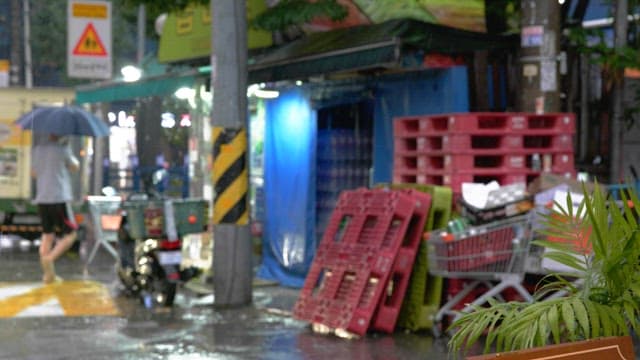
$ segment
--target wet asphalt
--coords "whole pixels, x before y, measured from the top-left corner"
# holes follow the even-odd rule
[[[35,360],[72,359],[118,360],[159,359],[181,360],[192,359],[371,359],[447,359],[446,338],[434,339],[427,333],[406,333],[400,330],[391,335],[372,333],[363,338],[350,340],[314,333],[307,323],[293,319],[289,314],[298,296],[298,290],[274,285],[254,286],[253,304],[244,307],[221,309],[213,307],[213,294],[196,293],[184,287],[180,288],[173,307],[146,309],[137,299],[126,295],[118,282],[114,266],[114,261],[106,251],[100,250],[85,274],[82,258],[87,248],[84,244],[80,252],[73,252],[59,260],[56,266],[58,274],[66,280],[87,279],[103,283],[108,289],[122,315],[116,316],[65,317],[61,316],[4,318],[0,319],[0,359],[31,359]],[[0,282],[35,282],[41,279],[37,249],[24,243],[22,249],[17,243],[9,247],[6,240],[0,247]],[[79,307],[87,298],[77,298]]]

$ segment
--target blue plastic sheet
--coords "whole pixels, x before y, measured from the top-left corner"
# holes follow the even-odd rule
[[[315,176],[316,120],[307,96],[302,89],[297,88],[282,92],[276,101],[271,101],[266,104],[266,120],[264,150],[265,154],[264,169],[265,212],[263,262],[258,274],[262,278],[277,280],[283,285],[297,287],[302,286],[315,252],[316,244],[315,233]]]

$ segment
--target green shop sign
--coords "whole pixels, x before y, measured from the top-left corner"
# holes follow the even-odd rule
[[[169,14],[165,22],[160,40],[158,54],[158,61],[162,63],[169,63],[207,57],[211,54],[211,27],[212,21],[209,6],[192,6],[181,12]],[[247,32],[248,44],[249,49],[272,46],[272,36],[270,32],[256,30],[249,28]],[[251,19],[267,9],[265,0],[247,0],[247,19]]]

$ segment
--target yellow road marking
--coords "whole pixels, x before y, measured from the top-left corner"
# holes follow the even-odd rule
[[[63,281],[48,285],[44,285],[40,283],[0,283],[0,317],[11,317],[18,316],[22,313],[27,313],[32,316],[44,316],[59,315],[61,311],[66,316],[115,316],[120,314],[107,289],[104,285],[94,281],[77,281]]]

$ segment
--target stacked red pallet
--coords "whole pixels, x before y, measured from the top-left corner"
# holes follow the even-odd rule
[[[455,193],[459,193],[463,182],[477,182],[484,183],[495,180],[504,185],[516,182],[530,182],[543,171],[566,176],[575,176],[573,137],[575,130],[575,115],[568,113],[536,114],[524,113],[460,113],[429,116],[409,116],[396,118],[394,122],[394,183],[417,183],[450,186]]]
[[[341,330],[358,335],[364,335],[369,329],[390,332],[394,330],[411,272],[431,203],[430,195],[413,190],[374,190],[361,189],[342,192],[332,214],[293,311],[294,317],[335,330]]]

